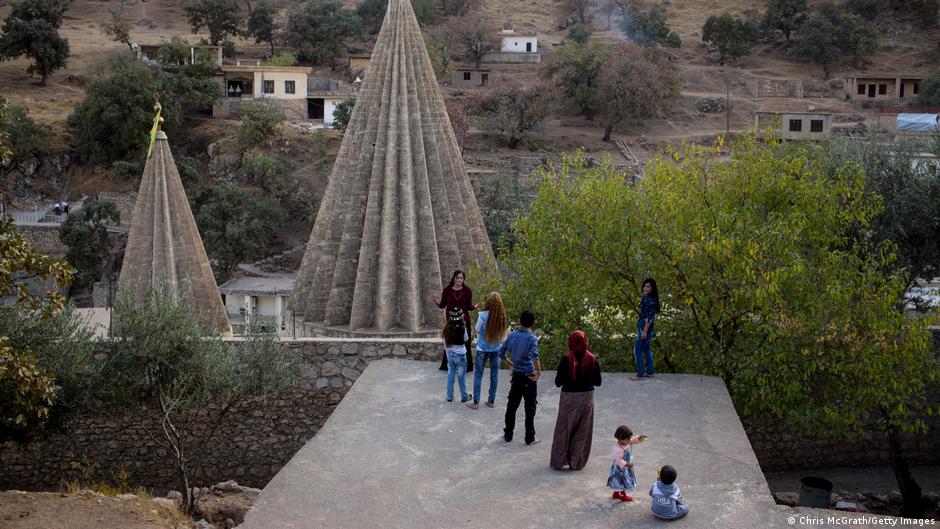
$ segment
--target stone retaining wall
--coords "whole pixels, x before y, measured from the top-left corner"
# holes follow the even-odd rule
[[[210,411],[202,410],[184,418],[192,427],[193,438],[188,441],[192,460],[201,462],[200,484],[233,479],[246,486],[263,487],[286,462],[316,433],[367,365],[374,359],[395,358],[435,361],[441,357],[439,340],[310,338],[281,342],[301,359],[302,386],[290,394],[264,401],[256,400],[240,403],[233,408],[211,436]],[[116,410],[113,416],[82,416],[65,418],[47,438],[24,446],[11,443],[0,445],[0,489],[55,489],[61,481],[78,477],[75,463],[85,461],[99,466],[94,479],[106,480],[122,468],[131,474],[131,485],[143,485],[160,492],[175,487],[171,456],[159,441],[159,428],[156,413],[119,414]],[[797,435],[775,424],[748,425],[744,427],[764,471],[825,468],[836,466],[890,465],[890,456],[883,435],[874,427],[858,442],[824,441]],[[940,464],[940,417],[924,417],[931,429],[928,436],[904,436],[903,448],[912,464]],[[935,351],[940,351],[940,329],[934,329]]]
[[[64,257],[67,252],[67,248],[59,239],[59,224],[49,225],[50,226],[36,225],[16,225],[15,228],[33,248],[47,255],[55,257]]]
[[[438,360],[441,348],[437,339],[416,341],[400,340],[381,340],[305,339],[282,343],[301,359],[302,386],[291,393],[264,401],[254,400],[240,403],[230,410],[212,435],[211,410],[202,410],[188,415],[182,420],[191,426],[192,438],[187,440],[191,460],[200,462],[202,485],[235,478],[240,484],[260,488],[316,433],[370,361],[381,358],[403,358],[419,360]],[[81,471],[77,466],[98,465],[93,478],[105,482],[121,469],[129,472],[131,485],[142,485],[160,492],[176,487],[172,458],[161,442],[159,416],[155,413],[121,413],[116,409],[110,416],[86,415],[66,418],[57,425],[57,430],[44,438],[24,446],[10,442],[0,445],[0,490],[13,488],[35,490],[57,488],[62,480],[77,479]]]

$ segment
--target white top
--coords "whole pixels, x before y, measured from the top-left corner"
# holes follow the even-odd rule
[[[449,353],[452,352],[457,354],[466,355],[466,346],[463,344],[456,345],[452,345],[448,346],[445,341],[445,352]],[[465,329],[464,336],[464,342],[467,342],[469,339],[469,335]]]

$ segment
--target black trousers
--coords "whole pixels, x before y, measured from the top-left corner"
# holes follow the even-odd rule
[[[513,372],[511,377],[507,408],[505,416],[505,422],[504,437],[506,441],[512,441],[516,415],[520,402],[524,400],[525,424],[525,444],[531,444],[535,438],[534,420],[537,406],[537,382],[522,373]]]
[[[473,336],[470,333],[470,339],[466,342],[467,368],[468,373],[473,371],[474,361],[472,351],[472,340]],[[448,370],[448,361],[446,352],[443,354],[441,364],[439,369],[444,371]]]

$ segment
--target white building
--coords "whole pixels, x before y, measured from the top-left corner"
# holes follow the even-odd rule
[[[510,27],[502,30],[499,34],[501,41],[501,53],[538,53],[538,38],[536,34],[532,33],[517,33]]]
[[[307,119],[324,128],[332,128],[336,107],[346,99],[355,99],[357,95],[358,85],[352,85],[329,79],[310,79],[308,86],[307,101]]]
[[[221,75],[217,78],[222,86],[222,101],[213,107],[213,116],[222,118],[237,117],[239,104],[246,101],[259,101],[276,102],[287,114],[289,119],[303,118],[307,111],[308,76],[312,73],[312,68],[300,67],[245,65],[240,63],[234,66],[224,65],[221,69]]]
[[[263,318],[259,321],[264,329],[280,333],[286,329],[285,313],[288,299],[293,289],[297,274],[273,274],[265,277],[241,277],[230,280],[218,288],[223,297],[224,304],[235,335],[244,334],[248,324],[255,318]]]

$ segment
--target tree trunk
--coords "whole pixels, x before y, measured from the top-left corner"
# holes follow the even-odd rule
[[[900,436],[900,429],[896,426],[888,425],[887,430],[889,447],[892,457],[892,464],[895,475],[903,500],[901,515],[905,517],[916,518],[923,518],[925,514],[922,498],[922,489],[913,478],[908,464],[902,452]]]
[[[609,121],[606,127],[604,135],[602,139],[602,141],[609,143],[610,143],[611,139],[612,130],[614,125],[613,121]]]
[[[274,41],[273,37],[269,40],[271,51],[271,56],[273,57],[275,54],[275,48]]]

